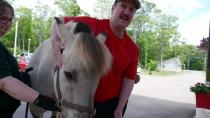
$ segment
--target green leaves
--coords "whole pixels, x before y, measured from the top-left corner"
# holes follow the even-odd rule
[[[195,93],[200,93],[198,92],[206,93],[210,93],[210,86],[206,84],[202,83],[198,83],[196,84],[190,88],[191,91]]]
[[[148,63],[148,70],[153,71],[156,69],[158,62],[156,61],[149,60],[151,61]]]
[[[94,16],[98,18],[109,18],[111,14],[111,9],[113,1],[111,0],[96,0],[95,6],[94,9]]]
[[[76,0],[55,0],[55,4],[63,11],[65,15],[72,16],[76,16],[80,14],[81,14],[80,6],[78,5]]]

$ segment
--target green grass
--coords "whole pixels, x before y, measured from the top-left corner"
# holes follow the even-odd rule
[[[159,72],[161,71],[152,71],[150,75],[149,70],[142,69],[141,72],[141,74],[146,75],[159,76],[175,76],[178,74],[175,72],[165,71]]]

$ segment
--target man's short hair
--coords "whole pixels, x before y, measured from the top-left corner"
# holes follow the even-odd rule
[[[135,3],[136,9],[139,9],[141,6],[140,2],[138,1],[140,0],[131,0]],[[116,4],[121,1],[123,0],[115,0],[114,4]]]
[[[13,17],[14,15],[14,9],[8,2],[4,0],[0,0],[0,15],[2,15],[4,13],[5,9],[5,8],[9,8],[11,10]]]

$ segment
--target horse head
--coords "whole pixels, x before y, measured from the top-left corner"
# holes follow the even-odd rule
[[[57,18],[55,18],[57,23],[57,27],[58,31],[57,31],[64,44],[65,48],[62,54],[63,63],[63,67],[59,70],[59,74],[56,74],[57,80],[55,85],[59,85],[55,89],[57,97],[58,98],[62,108],[61,115],[66,118],[90,118],[93,114],[93,105],[95,92],[99,81],[102,76],[110,69],[111,63],[111,55],[104,43],[106,39],[106,35],[103,33],[98,34],[96,38],[93,36],[89,27],[85,24],[80,22],[76,22],[72,21],[67,23],[63,23]]]

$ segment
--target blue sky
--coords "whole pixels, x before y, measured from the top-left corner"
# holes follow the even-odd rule
[[[200,41],[203,37],[208,37],[209,33],[210,13],[210,9],[209,4],[210,6],[210,0],[147,0],[156,4],[158,8],[162,10],[165,14],[176,16],[179,18],[178,23],[179,23],[179,27],[178,29],[182,35],[181,40],[182,40],[189,44],[199,45]],[[94,6],[96,0],[77,0],[81,8],[86,11],[92,15]],[[28,6],[33,6],[34,3],[29,0],[17,0],[19,1],[18,3],[26,4]],[[53,3],[52,0],[46,0],[42,2],[45,2],[49,4],[49,3]]]
[[[178,29],[182,36],[181,39],[182,40],[189,44],[199,45],[200,41],[203,37],[208,37],[209,33],[210,13],[210,9],[209,4],[210,6],[210,0],[147,0],[156,4],[158,8],[162,10],[162,12],[167,13],[165,14],[176,16],[179,18],[178,23],[179,23],[179,27]],[[95,0],[78,0],[79,5],[80,3],[81,8],[89,12],[90,14],[93,10],[93,7],[89,7],[92,6],[93,6],[95,2]]]
[[[199,45],[200,41],[202,38],[203,37],[208,37],[209,33],[210,13],[210,9],[209,4],[210,6],[210,0],[152,0],[158,7],[160,9],[165,13],[171,15],[177,16],[180,19],[178,20],[179,26],[179,30],[182,36],[182,39],[188,43],[188,44],[192,44]]]

